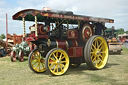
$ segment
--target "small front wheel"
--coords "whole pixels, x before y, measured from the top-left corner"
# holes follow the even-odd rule
[[[14,62],[15,62],[16,58],[16,52],[15,51],[11,51],[11,55],[10,58],[11,56],[11,61]]]
[[[45,60],[46,65],[46,69],[49,70],[47,71],[53,75],[63,75],[67,70],[69,66],[69,58],[67,53],[62,49],[58,48],[55,48],[51,50],[47,53],[46,58],[46,62]]]
[[[28,61],[29,67],[33,72],[37,73],[41,73],[46,71],[45,64],[45,58],[41,56],[40,52],[36,49],[34,49],[29,55]]]
[[[23,62],[24,58],[23,59],[24,55],[24,54],[22,50],[20,50],[18,58],[20,62]]]

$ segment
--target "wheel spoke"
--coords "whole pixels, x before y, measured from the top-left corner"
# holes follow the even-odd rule
[[[99,56],[100,61],[103,62],[103,61]]]
[[[99,65],[102,64],[103,60],[99,57],[101,56],[98,57],[99,62],[98,63]]]
[[[49,67],[50,69],[56,64],[54,63],[50,66]]]
[[[91,55],[91,60],[94,58],[92,57],[96,55]]]
[[[98,55],[97,58],[97,63],[99,63],[100,59]]]
[[[55,67],[53,71],[55,72],[55,71],[57,67],[57,65],[55,65]]]
[[[33,66],[39,61],[37,61],[33,64],[31,65]]]
[[[37,69],[38,65],[39,67],[39,62],[38,64],[35,69]]]
[[[105,51],[101,51],[103,52],[99,52],[102,53],[107,53]]]
[[[62,54],[61,52],[59,59],[60,60],[61,60]]]
[[[91,54],[94,54],[96,52],[91,52]]]
[[[40,54],[41,53],[37,52],[37,55],[40,60]]]
[[[51,61],[53,62],[49,62],[49,64],[52,64],[56,62]]]
[[[34,59],[31,61],[37,61],[37,59],[34,60]]]
[[[57,60],[58,60],[54,53],[53,54],[54,58]]]
[[[33,55],[32,54],[32,58],[39,59],[35,57],[37,56]]]
[[[53,61],[55,61],[55,59],[53,57],[49,58]]]
[[[58,57],[58,52],[56,52],[56,57]]]
[[[94,62],[95,61],[97,56],[94,56],[94,59],[93,57],[92,62]]]
[[[44,63],[42,63],[42,67],[45,68],[44,65]]]
[[[92,45],[94,48],[95,49],[97,48],[92,44]]]
[[[61,71],[63,70],[61,65],[59,64]]]
[[[96,45],[97,49],[99,44],[98,43],[98,39],[95,41],[97,42],[97,47]]]
[[[102,41],[98,47],[99,49],[100,47],[103,43]]]
[[[57,69],[56,67],[57,70],[57,74],[58,72],[58,65],[56,65]]]
[[[102,58],[102,61],[104,59],[102,55],[100,53],[100,57]]]
[[[39,72],[40,70],[40,61],[39,63]]]
[[[66,56],[62,56],[60,60],[64,59],[65,57]]]
[[[106,55],[106,50],[103,50],[99,53],[105,53]],[[102,48],[103,48],[103,47],[102,46]]]
[[[99,47],[100,52],[103,48],[103,47],[102,45],[100,49]]]
[[[91,50],[94,51],[94,50],[91,46]]]
[[[65,66],[63,64],[59,64],[63,67],[62,68],[64,67],[65,69]]]
[[[66,61],[61,61],[61,63],[66,63]]]

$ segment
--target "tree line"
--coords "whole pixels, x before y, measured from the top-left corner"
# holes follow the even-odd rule
[[[128,30],[126,31],[122,28],[117,28],[119,29],[114,29],[117,31],[113,34],[116,34],[117,38],[118,36],[118,35],[126,33],[127,34],[128,34]],[[107,30],[112,30],[112,28],[107,28]]]
[[[7,37],[3,34],[0,35],[0,40],[5,39]]]

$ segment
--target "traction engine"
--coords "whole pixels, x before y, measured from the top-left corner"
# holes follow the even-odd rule
[[[34,72],[38,73],[42,73],[46,71],[46,70],[53,75],[60,75],[65,74],[69,67],[76,68],[74,67],[79,67],[82,63],[86,63],[89,68],[92,69],[100,69],[104,68],[107,62],[108,58],[108,47],[106,41],[103,37],[104,37],[104,33],[105,23],[113,23],[114,21],[113,19],[101,18],[93,17],[89,16],[77,15],[70,11],[56,11],[49,9],[43,8],[43,10],[29,9],[23,10],[19,12],[12,16],[14,20],[22,20],[23,22],[23,36],[25,39],[25,41],[28,41],[36,45],[36,48],[30,52],[28,59],[29,68]],[[35,21],[35,24],[29,27],[30,31],[30,33],[29,34],[25,34],[25,21]],[[103,36],[102,38],[101,33]]]

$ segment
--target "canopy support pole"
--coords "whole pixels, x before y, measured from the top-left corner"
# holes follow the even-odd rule
[[[69,23],[67,19],[67,29],[69,29]]]
[[[80,29],[80,21],[78,19],[78,29]]]
[[[35,16],[35,36],[37,37],[38,36],[37,29],[37,16]]]
[[[8,23],[7,12],[6,14],[6,51],[7,53],[8,43]]]
[[[26,33],[25,28],[25,18],[22,18],[23,22],[23,37],[25,37],[25,31]]]

